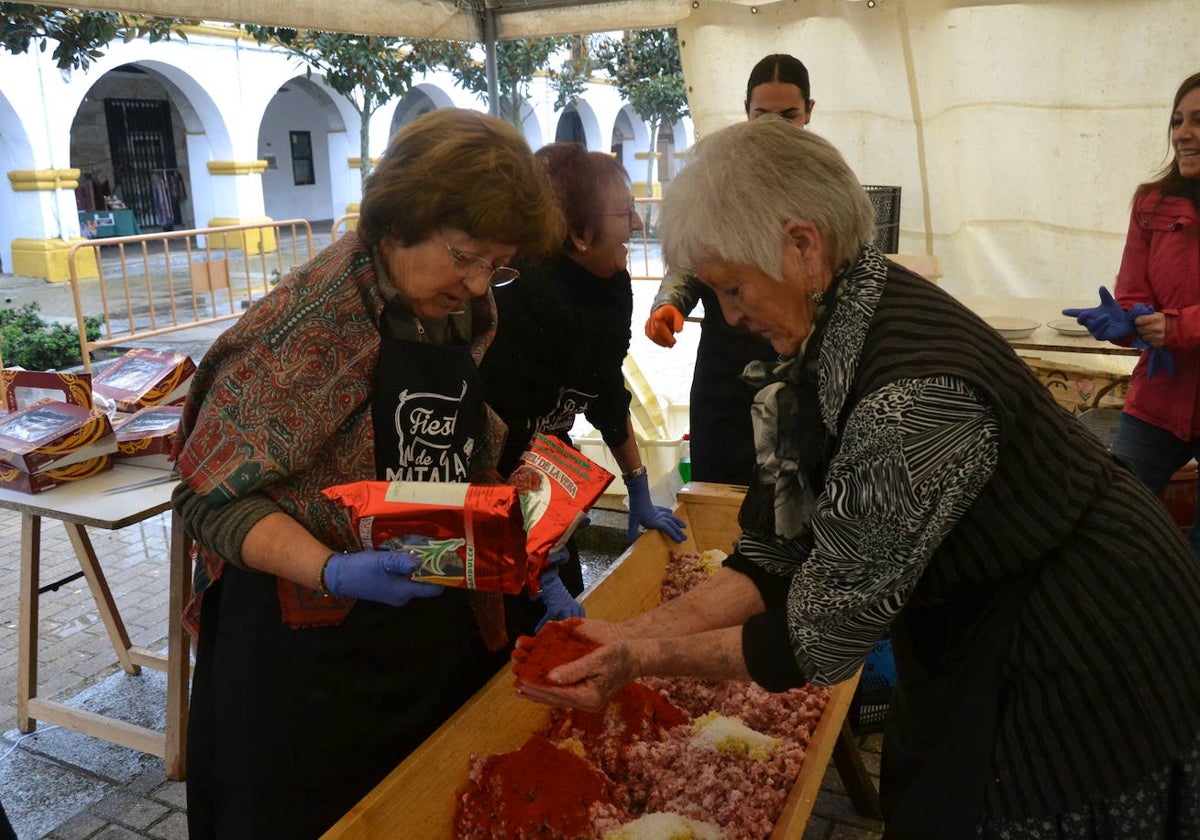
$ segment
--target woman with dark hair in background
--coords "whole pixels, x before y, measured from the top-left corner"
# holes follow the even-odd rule
[[[748,362],[769,361],[777,356],[768,343],[744,328],[730,326],[724,319],[715,295],[695,278],[671,270],[662,282],[645,325],[646,336],[664,348],[675,345],[674,335],[683,328],[685,315],[691,312],[699,301],[703,301],[704,311],[690,397],[690,441],[691,479],[747,486],[755,464],[749,410],[754,390],[739,378]],[[747,119],[753,120],[765,115],[775,115],[803,127],[809,123],[815,102],[810,98],[809,72],[803,63],[788,54],[771,54],[760,60],[749,74],[744,105]]]
[[[629,412],[630,395],[625,386],[621,365],[629,350],[633,302],[631,279],[627,270],[628,244],[632,234],[642,229],[624,169],[613,157],[572,143],[552,143],[534,153],[550,179],[567,224],[567,234],[552,259],[521,262],[522,281],[495,291],[500,321],[495,341],[480,367],[488,403],[508,425],[508,437],[500,463],[501,472],[507,475],[536,431],[570,442],[569,433],[580,413],[600,432],[618,465],[629,494],[629,537],[632,542],[641,527],[659,530],[676,543],[684,538],[682,521],[650,500],[648,476],[642,461]],[[572,594],[580,594],[583,584],[576,549],[570,546],[571,557],[557,565],[562,579]]]

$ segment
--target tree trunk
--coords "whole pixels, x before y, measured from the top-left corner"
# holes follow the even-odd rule
[[[646,180],[647,198],[654,199],[654,192],[653,188],[657,171],[657,143],[661,120],[657,119],[647,120],[647,125],[649,129],[649,148],[647,158],[647,175]],[[653,204],[648,202],[645,206],[645,212],[643,222],[647,232],[651,229]]]
[[[367,91],[363,98],[363,107],[360,113],[360,198],[361,201],[361,194],[365,193],[366,180],[371,170],[371,164],[369,151],[370,147],[370,119],[375,109],[373,98]]]

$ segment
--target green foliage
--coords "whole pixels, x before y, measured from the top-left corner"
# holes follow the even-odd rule
[[[18,309],[0,309],[0,341],[5,366],[18,366],[30,370],[58,370],[82,364],[81,350],[78,333],[74,327],[56,323],[50,325],[39,316],[40,306],[37,302],[31,302]],[[104,322],[100,316],[86,316],[85,325],[88,341],[99,338]]]
[[[646,183],[649,190],[654,182],[659,131],[662,126],[670,126],[689,113],[676,33],[673,28],[630,31],[621,39],[605,38],[597,45],[596,56],[612,78],[619,92],[648,125],[650,155],[647,160]],[[648,230],[653,228],[649,205],[645,221]]]
[[[587,52],[587,39],[580,37],[578,42],[572,49],[572,56],[564,61],[559,70],[552,70],[550,74],[552,83],[557,91],[555,107],[560,110],[577,101],[584,94],[586,83],[597,66]]]
[[[414,73],[427,70],[432,66],[430,54],[439,53],[444,42],[326,32],[244,24],[241,28],[261,43],[272,42],[305,64],[308,77],[315,71],[322,76],[327,84],[351,103],[361,118],[360,143],[361,172],[364,182],[370,170],[369,139],[369,123],[371,115],[391,98],[404,96],[411,88]]]
[[[529,96],[529,86],[535,74],[548,70],[550,57],[559,51],[574,44],[576,39],[568,36],[499,41],[496,45],[497,85],[499,97],[498,113],[516,127],[521,128],[520,107]],[[432,56],[437,64],[444,66],[462,86],[474,92],[485,102],[488,91],[486,65],[475,57],[483,45],[460,42],[440,42],[442,46]],[[559,92],[559,108],[581,94],[589,65],[586,61],[565,63],[562,71],[550,74]]]
[[[92,61],[102,56],[104,47],[118,38],[126,42],[144,36],[152,42],[169,39],[174,35],[186,41],[186,34],[179,28],[199,21],[170,18],[152,18],[116,12],[86,11],[59,7],[0,2],[0,46],[15,54],[25,53],[34,42],[43,53],[49,40],[58,43],[52,54],[61,70],[81,69],[86,71]]]
[[[655,127],[673,124],[689,113],[676,33],[674,29],[653,29],[630,32],[622,39],[605,38],[597,44],[596,57],[612,77],[619,92],[642,118]]]

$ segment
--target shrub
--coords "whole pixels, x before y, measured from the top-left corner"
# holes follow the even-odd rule
[[[10,367],[18,366],[30,370],[58,370],[83,364],[78,333],[75,327],[57,323],[47,323],[40,315],[40,304],[32,301],[18,309],[0,309],[0,339],[4,365]],[[88,341],[99,338],[104,322],[102,317],[88,316],[84,318]]]

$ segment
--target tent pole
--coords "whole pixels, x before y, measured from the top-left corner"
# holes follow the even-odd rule
[[[489,113],[494,116],[500,116],[498,82],[496,24],[496,14],[494,9],[489,7],[483,10],[483,32],[485,52],[485,63],[487,82],[488,105]]]

